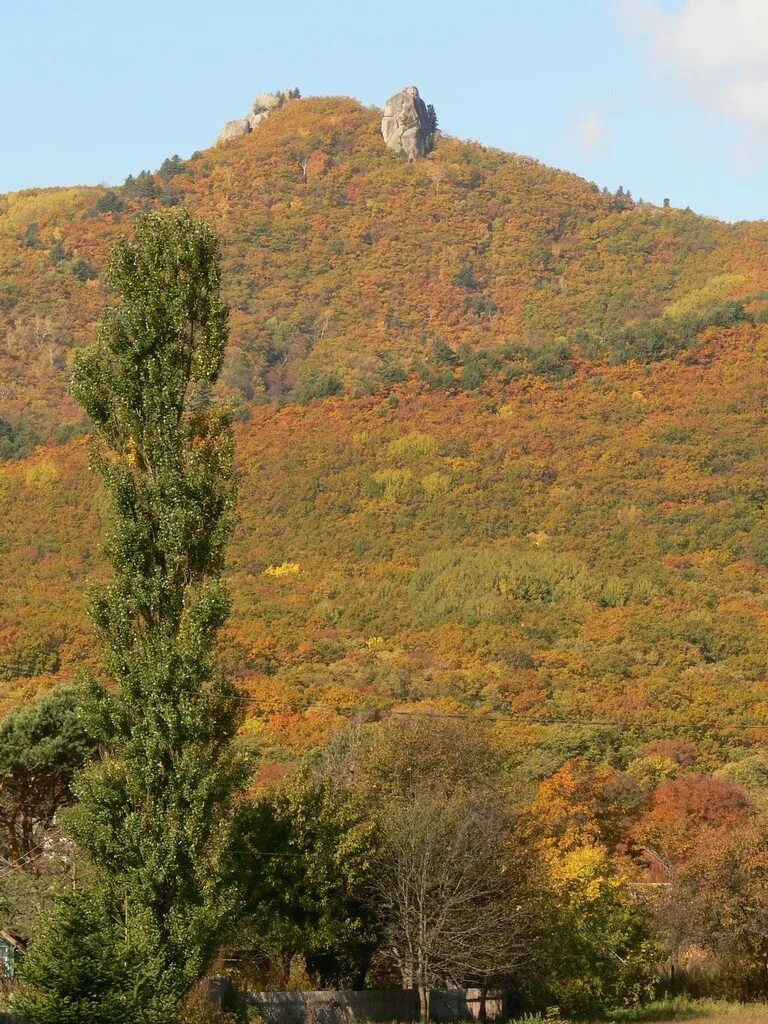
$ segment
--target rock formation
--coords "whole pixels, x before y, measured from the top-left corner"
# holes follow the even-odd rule
[[[216,145],[220,144],[247,134],[252,131],[273,111],[280,108],[291,99],[299,98],[299,89],[293,89],[288,92],[262,93],[254,100],[251,111],[244,117],[227,121],[223,127],[216,141]]]
[[[407,86],[388,99],[385,105],[381,126],[382,135],[388,147],[407,156],[409,160],[414,160],[425,155],[432,148],[436,127],[434,108],[427,106],[421,98],[416,86]]]
[[[241,118],[227,121],[222,128],[216,141],[216,145],[232,139],[241,137],[251,131],[252,129],[248,118]]]

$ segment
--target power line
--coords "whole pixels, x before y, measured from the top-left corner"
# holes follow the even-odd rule
[[[419,717],[437,719],[452,719],[469,721],[478,724],[497,722],[531,724],[547,726],[562,725],[627,729],[649,731],[655,728],[652,724],[636,722],[626,719],[613,719],[575,718],[552,715],[532,715],[524,713],[510,712],[506,714],[478,712],[448,712],[429,709],[378,709],[374,708],[342,709],[315,705],[305,711],[317,711],[347,717],[352,717],[368,713],[381,718],[392,717]],[[742,719],[736,722],[708,720],[688,721],[683,728],[691,729],[720,730],[730,728],[749,729],[747,728],[768,729],[768,720]],[[257,700],[252,700],[248,703],[256,704]]]

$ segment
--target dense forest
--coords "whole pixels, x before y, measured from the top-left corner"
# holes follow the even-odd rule
[[[659,961],[675,962],[695,990],[765,995],[768,905],[762,849],[768,784],[766,674],[768,663],[768,390],[765,385],[767,224],[727,224],[615,194],[534,161],[441,136],[430,156],[410,164],[382,146],[376,112],[348,99],[293,100],[244,138],[136,174],[114,188],[32,190],[0,197],[0,502],[4,585],[0,598],[0,710],[10,717],[51,700],[96,667],[96,648],[82,598],[89,581],[104,579],[105,498],[88,473],[88,425],[68,389],[74,353],[90,340],[107,292],[101,277],[110,245],[140,211],[187,206],[221,237],[223,294],[230,307],[231,336],[215,396],[233,409],[239,515],[226,566],[233,611],[222,633],[223,664],[248,699],[238,743],[258,766],[251,790],[264,834],[293,851],[338,841],[350,855],[329,881],[325,862],[307,861],[330,888],[311,935],[285,920],[264,941],[273,982],[285,984],[297,955],[315,982],[390,981],[406,968],[386,960],[385,934],[343,933],[332,904],[357,928],[370,864],[397,816],[365,817],[371,802],[402,810],[404,796],[425,798],[420,814],[448,834],[479,805],[490,828],[502,813],[521,816],[520,844],[491,866],[538,892],[531,932],[571,942],[571,966],[551,980],[556,954],[545,944],[520,969],[531,1005],[546,997],[579,1011],[648,994]],[[628,958],[627,974],[590,973],[589,927]],[[459,802],[434,804],[436,770],[419,762],[420,749],[460,751],[445,768]],[[405,750],[422,776],[411,790],[392,768]],[[310,807],[328,836],[290,831]],[[537,996],[535,962],[550,964],[549,990]],[[471,749],[485,766],[483,777],[466,777]],[[310,885],[278,874],[277,887]]]

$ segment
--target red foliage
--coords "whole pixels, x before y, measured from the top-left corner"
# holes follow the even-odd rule
[[[662,783],[653,795],[651,805],[635,826],[633,834],[636,841],[650,847],[671,865],[684,861],[691,853],[705,832],[714,829],[733,828],[743,825],[753,812],[751,801],[742,788],[726,780],[698,775],[688,775]]]

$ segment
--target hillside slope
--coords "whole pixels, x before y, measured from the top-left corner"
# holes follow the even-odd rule
[[[240,522],[230,561],[235,613],[226,634],[227,661],[254,700],[248,731],[278,759],[318,743],[349,714],[414,704],[460,713],[500,716],[498,727],[515,751],[523,740],[566,752],[596,745],[618,750],[674,735],[699,740],[705,765],[714,766],[765,736],[768,641],[768,530],[765,519],[768,470],[765,367],[768,328],[741,327],[716,340],[718,359],[615,368],[562,383],[509,386],[502,404],[478,394],[453,396],[401,387],[397,396],[259,408],[236,432],[243,478]],[[84,442],[41,448],[27,460],[7,464],[0,478],[5,586],[0,597],[2,694],[8,707],[90,665],[92,648],[80,598],[88,574],[100,571],[101,504],[86,469]],[[533,725],[530,716],[594,722],[589,728]]]
[[[80,415],[65,392],[71,349],[88,339],[104,295],[98,275],[111,240],[142,204],[182,200],[210,221],[222,236],[233,331],[225,388],[243,407],[236,438],[242,472],[241,519],[230,560],[235,612],[225,638],[226,660],[253,700],[247,733],[276,762],[316,745],[348,717],[403,706],[490,718],[513,763],[524,747],[543,776],[576,751],[598,748],[617,761],[654,740],[674,736],[696,740],[700,767],[712,770],[765,738],[768,595],[768,428],[765,365],[768,325],[723,300],[759,296],[766,279],[766,224],[730,226],[683,211],[634,204],[534,162],[443,137],[427,160],[408,165],[384,148],[376,114],[349,99],[293,101],[241,140],[196,156],[180,172],[135,180],[122,190],[74,189],[22,193],[0,199],[2,417],[13,426],[16,456],[53,431],[50,442],[0,466],[4,587],[0,595],[0,699],[6,708],[91,666],[93,650],[80,596],[89,573],[101,573],[102,501],[85,467],[85,441],[64,436]],[[330,382],[345,395],[313,402]]]
[[[27,419],[42,437],[80,416],[65,394],[71,350],[91,337],[104,294],[99,276],[111,241],[139,208],[182,202],[212,223],[224,243],[225,279],[233,326],[226,387],[245,402],[264,393],[309,395],[339,388],[338,375],[348,395],[369,392],[445,350],[547,345],[581,330],[598,338],[632,320],[656,318],[669,308],[683,312],[729,297],[751,296],[764,285],[768,260],[768,225],[748,223],[731,226],[681,210],[659,208],[599,192],[595,185],[525,158],[442,137],[428,158],[409,164],[385,147],[378,131],[379,113],[346,99],[310,99],[290,102],[249,135],[185,161],[169,160],[158,175],[141,174],[116,190],[78,188],[35,190],[0,197],[0,414],[15,426]],[[331,385],[314,375],[313,370],[335,376]]]

